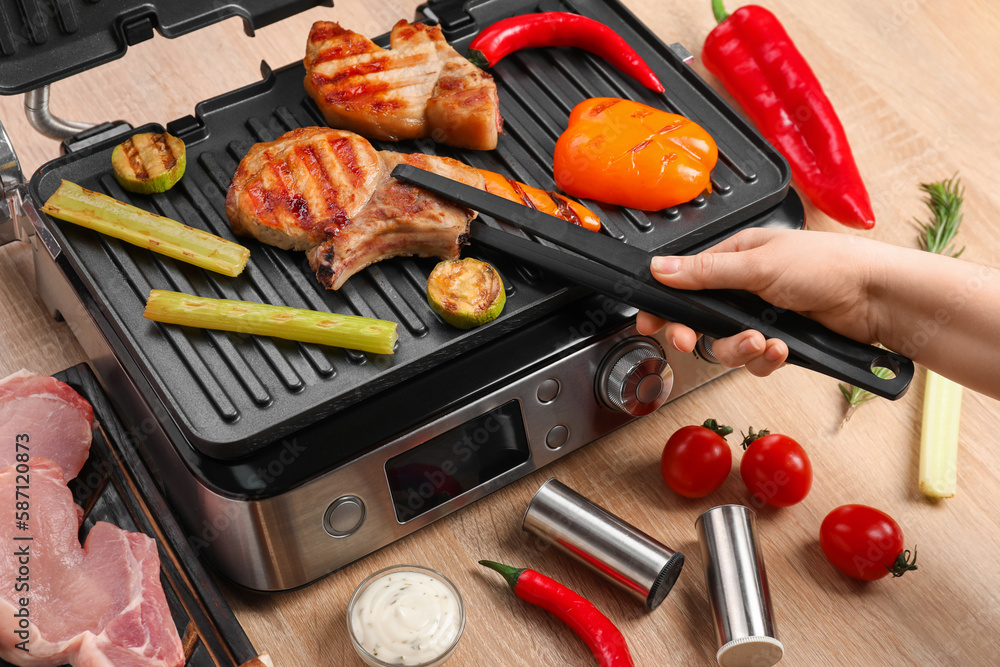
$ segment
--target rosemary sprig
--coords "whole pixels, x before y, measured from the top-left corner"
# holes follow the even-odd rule
[[[848,405],[840,426],[844,426],[851,418],[858,407],[862,404],[876,397],[875,395],[864,389],[851,385],[840,383],[838,386],[844,397]],[[890,369],[882,367],[877,367],[873,369],[873,373],[880,378],[887,379],[893,375]]]
[[[957,174],[950,179],[941,182],[920,184],[920,188],[926,195],[925,202],[934,217],[928,222],[916,221],[922,232],[918,239],[922,250],[958,258],[964,250],[964,247],[956,252],[952,243],[958,231],[963,215],[964,189]]]

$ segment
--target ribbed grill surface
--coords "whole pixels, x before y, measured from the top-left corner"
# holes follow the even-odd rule
[[[64,178],[251,247],[251,260],[242,277],[224,278],[62,222],[53,223],[66,255],[169,412],[195,445],[210,455],[232,457],[259,447],[436,365],[458,359],[460,355],[569,302],[580,293],[514,260],[467,247],[463,255],[483,257],[497,266],[507,289],[507,305],[500,319],[477,329],[462,332],[443,323],[426,304],[425,282],[434,260],[406,258],[379,263],[352,277],[339,292],[326,291],[317,282],[302,252],[288,252],[233,236],[225,216],[225,193],[238,163],[253,143],[272,140],[291,128],[323,124],[321,115],[303,91],[300,63],[272,73],[261,82],[198,105],[198,121],[183,118],[167,127],[188,143],[188,173],[169,193],[146,197],[122,192],[110,172],[110,145],[61,158],[42,169],[31,182],[34,197],[41,203]],[[506,132],[495,152],[461,151],[425,142],[375,145],[381,149],[434,152],[502,173],[535,186],[554,189],[551,170],[553,147],[573,105],[592,95],[626,97],[679,112],[704,125],[716,139],[724,156],[713,174],[713,194],[664,212],[646,213],[586,203],[604,219],[606,233],[642,248],[682,250],[714,236],[779,202],[788,183],[787,166],[685,65],[618,5],[585,1],[567,3],[564,8],[593,16],[620,30],[655,69],[667,90],[666,99],[638,86],[596,58],[573,50],[533,50],[509,56],[495,69]],[[372,355],[287,341],[155,324],[141,318],[145,299],[151,288],[354,314],[398,321],[400,337],[396,355]]]

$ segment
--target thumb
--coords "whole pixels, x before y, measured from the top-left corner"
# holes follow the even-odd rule
[[[683,289],[743,289],[752,291],[755,289],[759,271],[747,252],[703,252],[692,256],[678,256],[654,257],[651,261],[651,273],[656,280],[668,286]]]

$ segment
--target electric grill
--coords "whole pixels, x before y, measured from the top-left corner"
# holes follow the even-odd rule
[[[224,209],[226,189],[239,161],[254,142],[271,141],[289,129],[325,123],[301,84],[305,72],[298,62],[274,71],[263,63],[261,81],[196,105],[195,112],[164,127],[187,143],[188,173],[168,193],[141,197],[122,191],[111,174],[110,153],[133,128],[108,123],[64,141],[65,155],[45,165],[25,184],[6,136],[0,131],[0,183],[10,211],[0,235],[31,240],[41,296],[53,314],[66,318],[197,548],[217,570],[243,587],[279,591],[308,583],[486,495],[724,373],[703,348],[701,355],[680,354],[660,338],[637,335],[634,308],[474,243],[467,251],[496,265],[507,289],[507,305],[500,319],[466,332],[446,326],[426,305],[424,285],[435,260],[395,259],[371,266],[334,293],[320,287],[303,255],[237,238],[251,249],[250,265],[237,279],[221,277],[42,215],[37,210],[63,178],[232,240]],[[720,160],[712,175],[712,194],[663,212],[647,213],[583,202],[601,215],[605,234],[642,250],[676,254],[696,251],[749,226],[802,227],[803,211],[784,160],[686,64],[691,56],[679,45],[665,45],[615,0],[428,2],[417,18],[437,22],[460,53],[481,28],[509,15],[556,8],[592,16],[621,33],[655,71],[668,92],[655,95],[586,52],[546,49],[515,53],[494,68],[506,130],[494,152],[463,151],[422,141],[388,145],[373,141],[377,148],[445,155],[552,190],[551,155],[574,104],[593,96],[626,97],[687,116],[707,129],[720,145]],[[374,355],[278,340],[158,324],[142,319],[146,295],[153,288],[378,317],[400,322],[396,354]],[[158,23],[156,2],[117,22],[111,49],[84,64],[53,58],[32,81],[21,75],[32,67],[18,52],[0,51],[0,91],[23,92],[115,55]],[[189,9],[187,18],[175,18],[175,33],[217,20],[225,10],[245,16],[250,28],[318,3],[244,1],[205,11],[196,3],[159,3]],[[160,125],[146,125],[134,131],[163,131]]]

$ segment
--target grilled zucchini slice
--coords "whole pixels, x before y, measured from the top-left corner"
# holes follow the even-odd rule
[[[146,194],[165,192],[178,182],[183,175],[186,167],[186,149],[183,141],[165,132],[160,134],[150,133],[139,133],[114,148],[112,155],[112,164],[116,180],[125,189],[131,192]]]
[[[505,305],[505,290],[499,273],[488,263],[472,258],[458,260],[446,260],[437,264],[428,277],[427,288],[428,301],[432,309],[451,325],[461,329],[468,329],[479,326],[497,318]]]

